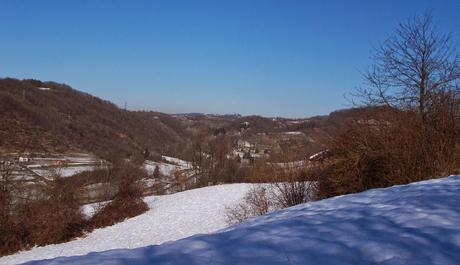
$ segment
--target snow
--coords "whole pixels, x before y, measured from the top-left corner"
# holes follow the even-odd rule
[[[171,163],[176,164],[182,167],[187,169],[191,169],[192,167],[192,166],[191,162],[185,161],[177,158],[166,156],[162,156],[162,158]]]
[[[50,177],[56,174],[57,174],[62,177],[68,177],[87,171],[92,171],[96,169],[98,167],[92,166],[65,166],[63,167],[46,169],[29,167],[35,173],[41,176],[46,177]]]
[[[188,162],[177,158],[165,156],[161,156],[166,162],[159,162],[146,160],[144,164],[144,167],[148,173],[152,174],[157,166],[158,166],[159,170],[162,175],[170,176],[174,174],[175,171],[180,171],[189,170],[193,168],[191,162]]]
[[[20,162],[27,162],[23,165],[34,173],[44,177],[50,177],[57,174],[63,177],[69,177],[82,172],[91,171],[105,167],[106,165],[105,161],[100,160],[91,154],[81,153],[68,153],[64,154],[35,154],[35,156],[29,157],[19,157]],[[23,171],[18,172],[18,177],[26,179],[30,173]]]
[[[176,171],[181,171],[182,169],[181,167],[177,165],[173,165],[168,163],[152,161],[145,161],[144,166],[145,170],[150,174],[153,174],[154,171],[157,166],[158,166],[159,170],[162,175],[171,176]]]
[[[244,156],[245,152],[236,150],[233,150],[233,154],[235,157],[238,156],[241,158]]]
[[[298,160],[300,161],[293,161],[281,163],[270,163],[273,165],[280,168],[284,168],[288,169],[302,167],[306,165],[306,161],[302,160]]]
[[[286,132],[283,134],[290,135],[302,135],[305,133],[298,131],[292,131],[290,132]]]
[[[317,202],[308,203],[271,213],[223,230],[213,234],[194,236],[173,242],[132,249],[117,249],[98,253],[94,252],[84,256],[66,257],[28,263],[33,264],[185,264],[193,265],[204,264],[222,265],[227,264],[313,264],[317,265],[360,264],[383,264],[387,265],[412,264],[438,264],[442,265],[459,264],[460,258],[460,176],[451,177],[382,189],[370,190],[362,193],[337,197]],[[124,240],[135,242],[146,242],[136,234]],[[209,216],[202,216],[199,223],[208,221]],[[47,256],[34,256],[41,259]],[[96,244],[94,251],[99,251]]]
[[[44,87],[37,87],[37,89],[44,91],[50,91],[51,89],[52,88]]]
[[[111,201],[105,201],[103,202],[99,202],[88,204],[81,206],[81,210],[85,218],[86,219],[90,219],[96,212],[99,209]]]
[[[309,160],[311,160],[315,159],[328,152],[328,150],[324,150],[319,152],[318,152],[314,154],[309,157]]]
[[[86,236],[67,243],[38,247],[9,256],[0,257],[0,264],[16,264],[39,259],[49,259],[61,256],[83,255],[95,251],[102,251],[119,248],[131,249],[181,239],[196,234],[213,232],[226,227],[224,211],[226,206],[235,204],[240,201],[252,185],[248,184],[227,184],[196,189],[168,195],[146,197],[145,200],[151,209],[143,214],[112,226],[95,230]],[[99,204],[91,204],[83,207],[83,213],[88,216],[93,214]]]

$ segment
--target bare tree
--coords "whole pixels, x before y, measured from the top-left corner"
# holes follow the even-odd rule
[[[161,174],[160,170],[158,165],[156,165],[153,173],[153,178],[157,179],[160,178]]]
[[[363,98],[365,103],[373,105],[385,105],[404,110],[415,110],[425,123],[426,114],[439,98],[447,95],[458,97],[458,86],[460,78],[460,57],[456,52],[452,43],[450,34],[441,34],[437,30],[430,13],[420,16],[415,16],[404,23],[400,23],[396,32],[379,47],[375,49],[372,58],[375,62],[364,75],[369,87],[358,90],[358,95]]]
[[[0,219],[3,223],[8,217],[10,213],[12,201],[13,200],[12,195],[13,190],[14,186],[14,181],[12,175],[13,165],[8,161],[0,161]]]

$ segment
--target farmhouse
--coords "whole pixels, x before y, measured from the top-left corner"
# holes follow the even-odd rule
[[[18,162],[23,163],[30,162],[31,160],[31,158],[21,156],[18,158]]]

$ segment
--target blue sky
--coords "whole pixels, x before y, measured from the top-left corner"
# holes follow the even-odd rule
[[[121,106],[126,102],[129,109],[143,109],[174,113],[193,112],[257,114],[267,116],[302,117],[324,114],[350,105],[343,96],[362,84],[362,72],[369,64],[370,50],[388,37],[400,21],[418,13],[431,9],[440,30],[453,33],[455,43],[460,44],[460,0],[426,1],[421,0],[403,1],[389,0],[383,1],[298,1],[294,0],[196,1],[84,1],[32,1],[0,0],[0,77],[32,78],[61,82],[111,101]]]

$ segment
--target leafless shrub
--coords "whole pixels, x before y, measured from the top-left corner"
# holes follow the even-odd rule
[[[40,196],[28,198],[14,204],[14,208],[8,203],[9,197],[3,194],[12,190],[5,186],[6,182],[0,182],[2,190],[2,207],[5,206],[1,214],[2,221],[0,225],[0,255],[10,254],[22,249],[26,249],[36,245],[40,246],[45,245],[65,242],[73,239],[95,228],[110,225],[129,217],[135,216],[147,210],[147,205],[142,201],[144,188],[139,180],[145,172],[132,170],[129,165],[120,165],[119,167],[113,168],[107,172],[112,176],[106,180],[116,186],[117,192],[113,200],[97,212],[91,220],[86,220],[80,209],[80,189],[82,184],[81,180],[77,181],[70,181],[57,175],[49,176],[46,185],[42,186]]]
[[[66,178],[66,181],[71,182],[75,185],[81,187],[86,190],[85,193],[86,197],[82,196],[82,201],[87,202],[108,201],[113,199],[118,190],[120,183],[128,176],[132,175],[139,179],[148,179],[148,175],[146,171],[139,167],[129,162],[120,162],[108,168],[99,169],[94,171],[84,172],[70,178]]]
[[[319,197],[323,198],[350,193],[358,192],[373,188],[386,187],[394,185],[403,184],[449,174],[458,168],[459,155],[456,151],[459,143],[458,132],[458,124],[432,121],[429,114],[426,119],[431,122],[424,125],[415,113],[407,112],[392,111],[372,123],[353,123],[345,125],[340,131],[330,146],[331,156],[325,169],[322,173],[319,183]]]
[[[247,192],[242,201],[235,206],[226,208],[226,217],[227,223],[232,224],[240,223],[250,218],[266,214],[267,212],[292,206],[310,201],[316,198],[317,181],[319,169],[315,167],[305,168],[301,170],[292,170],[285,172],[276,172],[268,170],[269,167],[264,166],[260,166],[259,170],[254,179],[263,179],[266,181],[270,179],[270,182],[257,184]],[[263,172],[269,175],[264,177]]]
[[[250,189],[244,197],[242,202],[232,207],[226,206],[225,212],[226,222],[229,224],[235,224],[240,223],[250,218],[258,216],[265,214],[270,210],[272,210],[274,205],[267,188],[262,185],[258,185]]]
[[[368,106],[384,106],[375,118],[348,123],[340,130],[330,145],[331,155],[329,163],[320,180],[319,191],[320,197],[327,197],[366,190],[367,189],[408,183],[451,173],[460,166],[459,161],[458,148],[460,144],[459,130],[460,114],[460,97],[458,85],[460,81],[460,57],[453,48],[450,36],[438,33],[429,13],[423,16],[417,16],[400,25],[394,34],[374,52],[374,63],[364,77],[367,82],[367,87],[359,91],[358,96]]]
[[[60,202],[45,200],[38,200],[30,203],[25,206],[21,213],[22,225],[28,233],[28,241],[31,245],[37,245],[41,246],[45,245],[65,242],[83,234],[86,222],[79,208],[79,205],[69,202]]]
[[[0,163],[0,243],[0,256],[10,254],[22,248],[24,244],[22,240],[27,234],[13,217],[13,193],[16,188],[12,175],[13,165],[6,161]]]
[[[71,186],[58,176],[47,182],[47,187],[42,191],[46,192],[39,198],[32,197],[28,199],[17,202],[8,211],[5,218],[0,225],[0,237],[1,241],[6,243],[0,245],[0,254],[10,254],[21,249],[26,249],[36,245],[40,246],[50,244],[65,242],[83,234],[85,230],[86,222],[80,210],[80,206],[76,195],[77,191],[75,187]]]
[[[254,163],[247,174],[246,181],[246,182],[255,183],[268,183],[275,182],[278,178],[277,173],[277,169],[267,161],[263,159],[260,159]]]
[[[28,233],[19,222],[16,222],[10,219],[0,222],[0,240],[3,244],[0,244],[0,256],[11,254],[15,252],[25,248],[27,246],[27,242],[23,239],[28,237]]]
[[[143,213],[148,210],[148,206],[143,200],[143,193],[144,189],[141,182],[139,181],[137,176],[133,175],[127,175],[119,182],[118,191],[113,200],[98,210],[90,221],[91,228],[98,228],[108,226],[124,220],[124,219],[136,216]]]
[[[13,166],[7,161],[1,161],[0,164],[0,222],[6,222],[10,214],[12,201],[12,195],[13,191],[16,187],[12,176]]]
[[[316,198],[317,180],[316,182],[318,171],[310,169],[308,170],[303,170],[295,172],[290,172],[286,173],[276,182],[270,184],[271,190],[273,190],[275,204],[280,208],[285,208],[310,201],[314,200]]]

